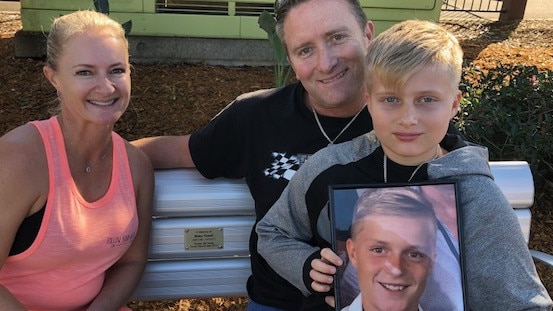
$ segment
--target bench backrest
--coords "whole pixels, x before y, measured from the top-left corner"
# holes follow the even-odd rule
[[[137,300],[246,296],[245,283],[250,274],[249,257],[249,238],[255,219],[254,203],[247,186],[243,180],[218,179],[212,180],[205,179],[194,169],[173,169],[155,171],[156,183],[153,223],[149,262],[141,282],[133,297]],[[509,161],[505,162],[489,162],[492,172],[497,183],[514,209],[527,242],[529,237],[531,217],[530,210],[534,197],[534,187],[532,175],[528,163],[520,161]]]

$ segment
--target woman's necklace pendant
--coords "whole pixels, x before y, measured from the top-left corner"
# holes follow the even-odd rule
[[[109,149],[110,150],[109,146],[108,148],[102,155],[99,159],[94,162],[87,165],[85,167],[84,171],[88,174],[90,174],[92,171],[92,166],[96,165],[97,164],[101,164],[104,159],[108,153]]]

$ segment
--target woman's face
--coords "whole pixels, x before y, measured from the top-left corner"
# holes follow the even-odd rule
[[[113,125],[121,116],[128,106],[130,100],[131,88],[130,69],[128,49],[123,38],[115,37],[109,28],[96,28],[88,30],[84,33],[68,38],[63,47],[63,52],[58,61],[58,67],[56,71],[48,67],[44,68],[45,75],[57,90],[61,99],[62,113],[73,118],[108,126]]]

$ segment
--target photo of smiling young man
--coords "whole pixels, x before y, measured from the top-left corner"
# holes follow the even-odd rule
[[[345,307],[341,310],[349,311],[364,310],[384,310],[413,311],[420,310],[419,300],[425,289],[426,282],[436,259],[437,220],[431,205],[422,194],[420,187],[409,187],[378,188],[364,191],[357,202],[353,215],[351,231],[351,237],[346,242],[347,253],[351,265],[356,269],[360,293],[351,305]]]

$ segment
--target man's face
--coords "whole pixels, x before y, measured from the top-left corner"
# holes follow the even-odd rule
[[[369,42],[372,37],[372,23],[368,23],[364,28],[359,25],[347,2],[342,0],[311,0],[292,8],[283,22],[284,40],[287,48],[288,58],[296,74],[297,79],[301,81],[308,93],[307,102],[323,114],[326,108],[328,115],[340,115],[340,113],[331,113],[338,108],[346,114],[357,112],[364,99],[364,60]]]
[[[363,223],[360,231],[353,237],[347,241],[348,255],[352,264],[356,269],[363,302],[364,311],[379,310],[418,310],[418,301],[425,288],[427,278],[435,260],[436,226],[429,217],[411,217],[380,215],[373,215],[362,219]]]

